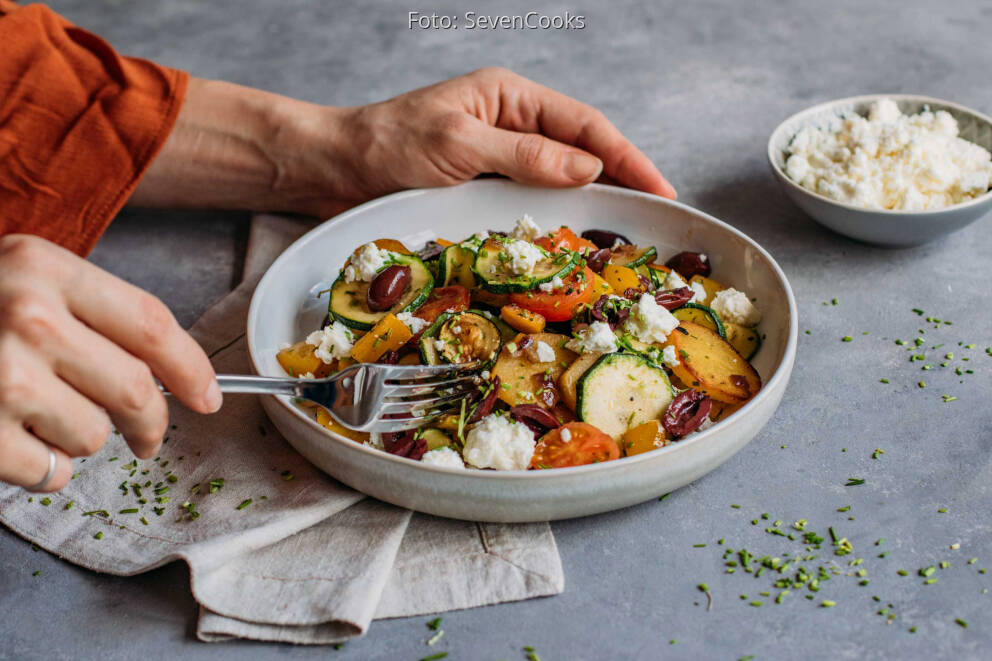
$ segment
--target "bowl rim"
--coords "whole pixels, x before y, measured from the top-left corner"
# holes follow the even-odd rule
[[[794,190],[837,207],[857,212],[895,216],[915,216],[937,215],[983,204],[992,199],[992,188],[976,198],[939,209],[919,210],[912,211],[868,208],[837,201],[810,190],[793,181],[776,162],[775,156],[785,152],[774,148],[774,144],[787,125],[808,115],[814,115],[842,104],[853,104],[870,102],[888,98],[897,101],[918,101],[947,107],[979,119],[992,127],[992,117],[963,105],[935,97],[913,94],[867,94],[832,100],[814,105],[791,115],[777,125],[769,136],[766,153],[770,165],[779,180]]]
[[[508,480],[566,479],[575,475],[620,469],[638,462],[656,460],[663,455],[700,442],[719,431],[722,421],[675,444],[615,461],[538,471],[526,470],[481,470],[436,466],[394,455],[334,433],[306,415],[285,396],[270,396],[280,405],[335,442],[342,443],[349,450],[367,454],[372,460],[394,462],[416,469],[473,479]],[[783,354],[773,374],[763,385],[761,392],[733,414],[753,412],[761,401],[773,397],[780,383],[790,378],[798,344],[798,308],[791,285],[783,270],[769,253],[754,240],[727,223],[688,205],[651,194],[610,185],[593,183],[573,190],[591,190],[603,194],[645,199],[653,203],[671,206],[696,216],[740,238],[766,260],[785,291],[789,317],[788,336]],[[338,224],[376,207],[416,197],[452,190],[453,186],[407,190],[380,197],[348,210],[319,224],[288,246],[265,271],[252,294],[246,323],[246,340],[252,368],[256,374],[262,375],[253,336],[253,329],[260,315],[260,292],[297,250],[327,230],[329,226]],[[482,179],[459,184],[456,188],[510,187],[537,188],[502,179]]]

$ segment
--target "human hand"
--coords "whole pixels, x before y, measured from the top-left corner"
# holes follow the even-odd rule
[[[578,186],[600,179],[674,199],[675,191],[646,156],[631,143],[598,110],[505,69],[487,68],[371,105],[351,108],[324,107],[223,82],[192,79],[182,112],[160,155],[153,161],[130,201],[149,206],[207,207],[300,212],[324,218],[381,195],[409,188],[453,185],[486,173],[499,173],[525,183],[556,187]]]
[[[674,199],[675,191],[649,159],[620,133],[599,110],[505,69],[487,68],[368,106],[346,109],[341,121],[349,138],[344,174],[348,185],[339,189],[344,200],[328,200],[324,215],[340,202],[354,204],[401,189],[453,185],[486,173],[498,173],[523,183],[553,187],[580,186],[601,177],[625,186]]]
[[[47,473],[50,448],[56,455],[56,470],[44,491],[57,491],[66,485],[73,471],[70,457],[87,456],[101,448],[114,423],[138,458],[150,458],[157,453],[168,423],[167,405],[152,375],[158,376],[174,395],[197,412],[210,413],[220,408],[221,396],[210,361],[196,342],[182,330],[168,309],[158,299],[43,239],[22,235],[0,236],[0,481],[22,486],[37,485]]]

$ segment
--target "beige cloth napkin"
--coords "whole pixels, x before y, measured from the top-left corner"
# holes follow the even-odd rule
[[[172,426],[159,458],[135,461],[120,436],[112,435],[104,449],[89,459],[76,461],[78,474],[62,492],[46,497],[0,484],[0,522],[21,536],[68,561],[97,571],[120,575],[135,575],[181,558],[190,565],[192,594],[201,607],[197,635],[204,642],[239,638],[309,644],[336,643],[366,633],[373,619],[426,614],[561,593],[564,579],[555,541],[547,524],[489,524],[454,521],[418,514],[362,496],[310,466],[271,426],[254,396],[228,396],[220,413],[202,417],[172,403]],[[244,334],[248,302],[259,277],[272,260],[309,226],[299,221],[269,215],[254,218],[243,284],[205,313],[190,331],[206,350],[218,372],[247,374],[250,370]]]

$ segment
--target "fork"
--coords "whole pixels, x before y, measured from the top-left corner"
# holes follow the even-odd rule
[[[461,402],[477,391],[480,380],[474,373],[479,363],[437,366],[360,363],[346,368],[325,379],[305,379],[243,375],[217,375],[221,392],[293,396],[308,400],[326,408],[337,422],[350,429],[370,432],[389,433],[415,428],[461,406]],[[164,395],[170,393],[163,388]]]

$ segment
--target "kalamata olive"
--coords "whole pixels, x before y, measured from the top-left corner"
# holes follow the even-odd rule
[[[595,273],[600,273],[605,265],[609,262],[612,254],[610,248],[602,248],[593,252],[586,257],[587,266]]]
[[[548,408],[553,408],[558,401],[559,395],[557,385],[551,374],[544,372],[534,376],[539,387],[536,393],[537,398],[542,404]]]
[[[688,251],[684,251],[677,254],[666,262],[666,266],[674,270],[680,275],[687,280],[696,275],[706,277],[710,275],[711,271],[710,263],[708,258],[705,254]]]
[[[610,325],[611,329],[615,330],[629,318],[630,311],[629,307],[618,307],[608,295],[603,295],[596,301],[590,309],[589,316],[592,321],[606,322]]]
[[[599,248],[613,248],[619,242],[620,245],[628,245],[632,242],[623,235],[611,231],[603,230],[587,230],[581,233],[581,237],[592,242]]]
[[[684,436],[696,430],[708,415],[712,406],[712,399],[693,389],[689,389],[680,393],[674,398],[662,419],[663,426],[668,433],[675,437]]]
[[[549,411],[543,407],[535,404],[516,405],[510,409],[510,415],[518,422],[525,425],[533,431],[537,436],[541,436],[549,430],[558,428],[560,424],[559,420]]]
[[[485,386],[490,390],[482,390],[483,395],[472,414],[468,420],[469,425],[480,421],[484,417],[490,414],[496,401],[500,388],[501,382],[500,377],[494,375],[490,383]]]
[[[427,450],[427,444],[425,439],[421,438],[416,438],[416,430],[406,430],[406,431],[384,434],[382,438],[384,449],[389,453],[405,457],[416,460],[420,460]]]
[[[518,357],[534,344],[533,338],[529,335],[524,335],[521,339],[504,345],[504,350],[510,355],[514,357]],[[536,353],[532,355],[536,357]]]
[[[623,293],[623,297],[633,301],[639,300],[641,296],[644,292],[639,289],[630,287],[626,289]]]
[[[657,304],[671,311],[684,305],[691,300],[694,294],[691,288],[687,287],[682,287],[675,289],[662,291],[655,294],[655,299]]]
[[[429,241],[417,252],[417,256],[423,261],[429,261],[437,258],[444,252],[445,247],[435,241]]]
[[[647,291],[651,290],[651,282],[648,277],[642,274],[638,274],[638,280],[643,290]]]
[[[397,364],[399,360],[399,354],[396,350],[391,350],[382,355],[377,362],[381,364]]]
[[[411,279],[411,268],[407,266],[394,264],[379,272],[371,282],[368,289],[366,298],[369,309],[373,311],[384,311],[392,307],[402,296],[410,285]]]

